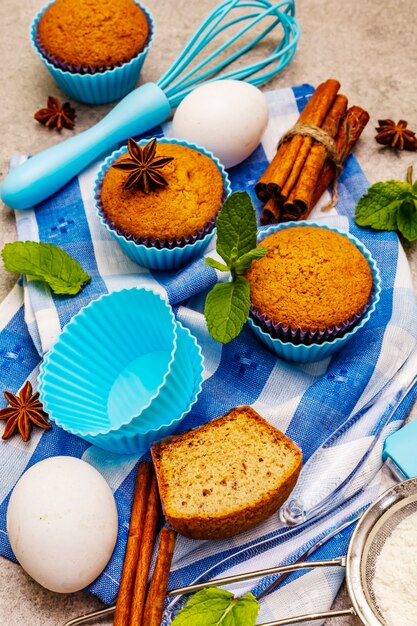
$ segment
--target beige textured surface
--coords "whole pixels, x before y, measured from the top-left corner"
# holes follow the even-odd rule
[[[387,152],[373,141],[375,123],[378,118],[408,119],[411,128],[417,128],[417,84],[415,80],[417,57],[417,41],[415,35],[417,5],[414,0],[387,0],[383,2],[356,0],[297,0],[297,15],[303,30],[297,53],[289,67],[264,88],[284,87],[305,82],[315,84],[329,77],[337,77],[350,101],[368,109],[372,119],[355,151],[370,182],[392,178],[403,179],[408,165],[417,163],[416,154]],[[0,24],[1,92],[0,125],[2,136],[0,147],[0,171],[5,173],[9,156],[13,153],[33,153],[59,141],[59,136],[35,123],[32,118],[34,111],[43,106],[49,94],[62,96],[31,48],[28,35],[29,25],[33,15],[42,5],[42,0],[0,0]],[[71,617],[98,607],[100,603],[92,597],[81,593],[70,596],[59,596],[45,591],[28,579],[19,567],[0,557],[0,626],[58,626]],[[157,79],[178,53],[185,41],[202,19],[216,5],[215,0],[144,0],[156,19],[157,33],[142,75],[144,81]],[[78,117],[77,133],[100,119],[109,108],[77,105]],[[0,211],[0,243],[15,240],[14,218],[11,211],[3,207]],[[0,267],[0,299],[5,296],[15,280]],[[414,282],[417,286],[417,248],[416,244],[406,247],[413,270]],[[356,622],[350,618],[331,621],[335,626],[353,626]],[[63,131],[62,137],[71,135],[70,131]],[[346,603],[342,595],[337,604]],[[113,623],[108,620],[99,623],[107,625]]]

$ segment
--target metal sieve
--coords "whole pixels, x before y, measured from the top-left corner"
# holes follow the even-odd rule
[[[413,478],[395,485],[388,490],[362,515],[351,537],[346,557],[329,561],[316,562],[322,566],[337,565],[346,567],[346,583],[352,607],[341,611],[331,611],[326,613],[311,615],[306,615],[270,622],[263,626],[275,626],[331,617],[344,614],[356,615],[365,626],[385,626],[384,615],[377,602],[373,585],[376,561],[386,541],[398,525],[407,517],[417,511],[417,478]],[[309,562],[306,567],[315,567],[315,562]]]
[[[346,615],[357,616],[365,626],[386,626],[383,613],[378,605],[373,588],[376,561],[386,541],[401,521],[417,511],[417,478],[413,478],[395,485],[385,492],[360,518],[350,540],[346,557],[320,561],[298,563],[244,575],[220,579],[203,584],[174,590],[171,594],[185,593],[214,585],[221,585],[271,573],[284,573],[313,568],[341,566],[346,568],[346,580],[349,596],[352,604],[350,608],[319,613],[301,615],[265,623],[259,626],[279,626]]]

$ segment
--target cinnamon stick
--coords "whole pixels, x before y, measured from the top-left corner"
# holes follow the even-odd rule
[[[141,626],[146,624],[142,618],[145,602],[145,597],[150,565],[152,555],[155,541],[156,531],[159,514],[160,503],[156,476],[154,473],[149,493],[148,504],[144,523],[142,540],[134,585],[131,605],[129,626]]]
[[[290,193],[286,194],[288,199],[284,204],[284,211],[296,219],[308,209],[321,171],[328,155],[326,147],[322,143],[316,142],[312,146],[302,168],[302,173],[298,178]],[[345,116],[347,108],[347,98],[343,95],[337,95],[322,125],[322,129],[330,138],[335,138],[337,134],[342,118]]]
[[[139,463],[138,468],[131,514],[130,524],[128,537],[121,580],[117,600],[114,621],[114,626],[128,626],[129,622],[131,600],[141,542],[149,492],[153,473],[153,464],[149,462]]]
[[[273,159],[255,186],[255,192],[262,201],[266,201],[270,198],[280,199],[287,180],[291,173],[290,185],[292,179],[296,180],[313,141],[310,137],[296,135],[289,141],[281,145]],[[333,102],[340,87],[340,83],[334,79],[329,79],[317,87],[298,119],[298,123],[321,126]]]
[[[369,120],[369,115],[367,111],[358,106],[354,105],[348,109],[342,122],[335,140],[336,150],[343,164],[352,150]],[[331,160],[328,159],[324,165],[318,180],[309,206],[306,210],[300,217],[300,219],[306,219],[326,189],[332,182],[335,176],[335,168]]]
[[[143,622],[144,626],[160,626],[162,620],[167,587],[170,568],[174,550],[176,538],[176,532],[168,528],[163,528],[161,531],[157,557],[154,570],[147,597],[143,617]]]
[[[280,221],[282,204],[281,206],[280,201],[272,197],[267,201],[262,210],[260,218],[260,223],[263,225],[267,225],[279,222]]]

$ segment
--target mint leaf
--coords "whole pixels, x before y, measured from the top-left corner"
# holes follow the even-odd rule
[[[75,295],[92,279],[76,260],[63,250],[54,244],[26,241],[6,244],[2,251],[2,257],[7,271],[25,274],[29,277],[41,280],[47,283],[55,294]]]
[[[252,249],[256,247],[257,228],[256,215],[250,196],[247,192],[235,192],[228,197],[222,207],[216,220],[217,232],[217,239],[216,250],[229,266],[232,257],[237,259]]]
[[[356,207],[355,214],[356,223],[361,226],[370,226],[375,229],[380,230],[397,230],[397,214],[403,200],[405,193],[410,194],[412,190],[410,183],[392,180],[390,181],[377,183],[371,186],[366,194],[361,197]]]
[[[240,332],[248,316],[250,304],[250,291],[249,282],[242,276],[250,267],[253,259],[260,258],[266,254],[266,249],[260,247],[256,249],[257,237],[257,230],[256,213],[249,194],[245,192],[234,192],[224,203],[217,218],[217,240],[216,249],[227,265],[220,263],[214,259],[207,258],[206,263],[216,269],[223,271],[230,270],[233,282],[215,286],[207,297],[204,311],[209,331],[213,338],[223,343],[227,343],[236,337]]]
[[[236,276],[237,275],[243,275],[251,266],[253,259],[259,259],[266,255],[267,251],[265,247],[260,246],[251,250],[242,256],[233,264],[232,268]]]
[[[181,610],[173,621],[171,626],[254,626],[259,609],[259,605],[255,597],[250,593],[246,593],[242,598],[236,598],[230,592],[216,588],[206,588],[195,594]]]
[[[204,313],[206,318],[208,329],[212,337],[222,343],[227,343],[236,337],[240,332],[248,317],[250,305],[250,289],[248,281],[239,275],[235,281],[216,285],[209,293],[206,299]]]
[[[208,257],[205,259],[205,263],[211,267],[217,269],[221,271],[228,271],[230,270],[229,266],[226,265],[221,263],[216,260],[211,258],[212,257]]]
[[[412,197],[404,200],[399,209],[397,216],[397,221],[398,229],[407,240],[411,242],[417,240],[417,199]]]
[[[231,625],[240,626],[254,626],[259,610],[259,604],[255,597],[250,593],[246,593],[245,595],[239,598],[237,603],[234,606],[231,612],[231,617],[235,620],[229,624]]]

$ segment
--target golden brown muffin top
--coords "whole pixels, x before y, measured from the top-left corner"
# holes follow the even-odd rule
[[[149,37],[149,26],[146,16],[140,7],[132,0],[56,0],[43,14],[38,25],[38,38],[49,54],[72,66],[109,67],[129,61],[143,49]]]
[[[101,200],[105,214],[119,229],[136,237],[165,240],[171,240],[183,237],[189,237],[205,227],[216,215],[220,208],[223,194],[223,180],[220,171],[212,159],[197,151],[188,147],[171,143],[158,143],[156,149],[156,157],[173,157],[173,160],[159,171],[169,184],[146,194],[143,190],[127,190],[123,188],[127,175],[124,171],[113,167],[109,168],[105,175],[101,192]],[[123,160],[127,155],[122,155],[116,162]]]
[[[369,299],[372,287],[372,274],[369,264],[358,248],[346,237],[333,231],[318,227],[302,226],[288,228],[268,236],[260,244],[268,249],[266,256],[253,262],[251,267],[246,274],[250,284],[251,302],[258,311],[277,323],[282,323],[293,328],[312,329],[324,329],[347,321],[364,307]]]

